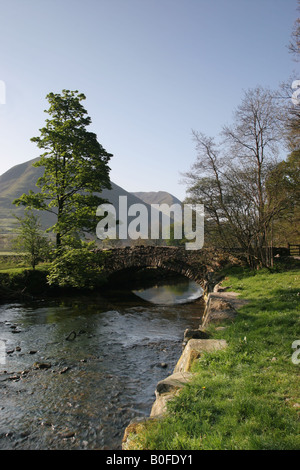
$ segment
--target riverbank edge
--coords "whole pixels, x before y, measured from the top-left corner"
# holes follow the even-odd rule
[[[205,303],[205,307],[199,328],[194,330],[186,329],[183,338],[183,348],[182,353],[174,369],[173,373],[158,383],[155,390],[155,394],[156,398],[153,404],[149,417],[145,418],[136,418],[130,422],[124,431],[122,442],[122,450],[144,450],[138,443],[138,437],[143,431],[147,422],[163,419],[166,413],[168,402],[177,395],[179,394],[184,385],[192,379],[194,374],[191,371],[192,364],[196,360],[204,353],[208,353],[226,349],[228,343],[222,339],[211,339],[209,334],[206,329],[210,323],[215,323],[217,328],[221,329],[226,327],[218,327],[217,324],[226,321],[232,322],[237,314],[237,310],[248,301],[239,299],[237,293],[228,291],[222,287],[222,281],[219,276],[209,280],[206,284],[203,296]]]
[[[107,284],[103,281],[101,282],[97,288],[91,289],[86,288],[64,287],[49,284],[47,278],[49,271],[48,266],[39,266],[35,269],[22,267],[18,268],[4,269],[0,271],[0,304],[3,304],[11,302],[27,302],[39,300],[62,298],[82,295],[82,296],[93,293],[99,294],[101,289]]]

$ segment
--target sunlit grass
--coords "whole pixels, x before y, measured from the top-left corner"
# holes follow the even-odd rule
[[[162,420],[148,422],[143,433],[137,437],[141,446],[146,449],[186,450],[205,449],[300,449],[300,423],[299,419],[300,403],[300,364],[293,364],[291,359],[293,351],[291,347],[293,341],[300,339],[300,272],[297,268],[287,271],[277,272],[261,271],[254,273],[245,269],[238,268],[230,270],[224,283],[249,301],[240,311],[233,324],[224,324],[226,330],[220,331],[211,326],[210,330],[213,337],[226,339],[229,345],[227,350],[203,355],[194,365],[195,376],[192,382],[186,385],[180,395],[170,402],[167,416]]]

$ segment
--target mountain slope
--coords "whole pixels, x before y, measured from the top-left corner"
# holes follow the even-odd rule
[[[22,215],[24,211],[24,207],[17,207],[11,202],[30,190],[37,192],[40,190],[35,186],[38,179],[43,173],[43,167],[33,167],[32,164],[38,160],[34,159],[15,166],[0,176],[0,233],[4,234],[10,232],[14,228],[15,220],[12,214]],[[127,207],[136,204],[142,204],[147,207],[148,215],[148,225],[150,228],[151,207],[144,201],[137,197],[134,193],[130,193],[111,181],[112,190],[105,189],[101,193],[101,197],[109,201],[116,209],[117,220],[119,217],[118,209],[119,205],[119,196],[127,196]],[[55,223],[55,215],[41,210],[39,213],[42,226],[45,229],[51,226]],[[128,217],[128,224],[133,218]]]
[[[181,204],[181,201],[171,194],[165,191],[159,191],[157,192],[134,192],[130,193],[137,197],[143,201],[147,204],[161,204],[165,203],[169,205],[176,204]]]
[[[11,203],[12,201],[31,190],[37,193],[38,189],[35,184],[38,178],[43,175],[43,170],[41,167],[35,168],[31,165],[38,159],[34,159],[15,166],[0,176],[0,233],[10,232],[13,227],[14,229],[15,219],[12,214],[18,215],[19,216],[23,214],[24,210],[22,207],[17,207]],[[48,227],[54,223],[51,214],[41,214],[41,221],[44,228]]]

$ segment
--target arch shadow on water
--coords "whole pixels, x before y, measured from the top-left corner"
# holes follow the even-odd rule
[[[161,305],[171,305],[182,304],[192,302],[201,298],[203,294],[203,290],[200,285],[184,276],[162,268],[152,268],[147,267],[143,268],[128,268],[119,271],[110,276],[107,293],[111,292],[122,291],[125,298],[134,302],[134,300],[143,301],[146,303]]]

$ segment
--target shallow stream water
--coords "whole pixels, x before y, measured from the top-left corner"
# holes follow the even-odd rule
[[[0,449],[120,449],[124,430],[133,418],[148,416],[155,398],[156,383],[170,375],[181,353],[183,335],[185,328],[198,328],[203,311],[203,301],[201,297],[201,288],[191,281],[178,280],[167,285],[135,290],[135,295],[128,291],[110,292],[110,296],[92,296],[0,305],[0,343],[4,345],[5,353],[0,356]]]

